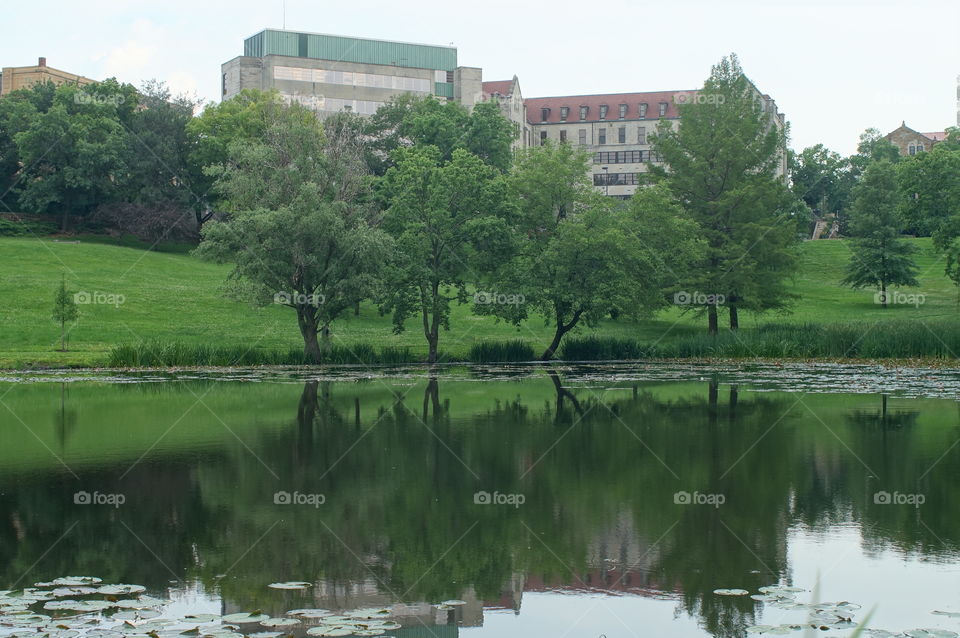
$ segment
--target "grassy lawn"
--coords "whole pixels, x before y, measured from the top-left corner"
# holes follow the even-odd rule
[[[118,242],[82,236],[79,243],[58,242],[48,238],[0,238],[0,367],[10,367],[103,364],[112,345],[148,339],[280,349],[302,345],[292,310],[278,306],[259,308],[225,298],[221,288],[229,268],[195,260],[180,247],[169,247],[166,252],[146,251],[136,242]],[[768,322],[816,323],[924,318],[943,320],[957,316],[957,291],[943,273],[942,259],[933,253],[929,239],[913,239],[920,252],[921,287],[904,292],[923,294],[925,303],[918,307],[899,305],[885,310],[873,302],[874,291],[853,291],[838,284],[851,253],[844,241],[804,242],[800,247],[802,266],[793,286],[799,297],[789,314],[756,316],[742,313],[741,325],[746,331]],[[523,338],[539,350],[547,344],[553,331],[540,320],[532,320],[520,329],[471,314],[468,306],[455,307],[451,322],[452,330],[441,335],[441,351],[461,357],[479,340]],[[381,317],[374,306],[366,304],[357,318],[352,316],[335,325],[335,342],[404,346],[426,351],[417,321],[410,320],[406,333],[392,335],[389,317]],[[704,332],[706,320],[672,307],[651,320],[641,322],[605,321],[594,330],[599,334],[648,340],[669,339]],[[123,303],[93,303],[80,306],[80,320],[70,333],[69,353],[58,352],[58,327],[50,317],[54,291],[62,275],[71,291],[82,291],[102,301],[119,301]]]

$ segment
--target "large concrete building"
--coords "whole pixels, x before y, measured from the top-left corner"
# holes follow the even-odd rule
[[[471,107],[482,95],[481,69],[457,66],[457,48],[446,46],[439,46],[267,29],[244,40],[244,54],[222,64],[222,98],[229,99],[244,89],[277,90],[287,101],[299,101],[324,115],[345,110],[367,115],[372,114],[391,97],[404,93],[450,99]]]
[[[40,57],[36,66],[13,67],[3,67],[0,73],[0,97],[4,96],[13,91],[30,87],[38,83],[51,82],[58,85],[68,83],[75,84],[81,86],[94,83],[95,80],[47,66],[46,57]]]
[[[660,120],[678,124],[678,105],[697,97],[697,91],[671,91],[523,98],[518,77],[508,80],[483,82],[481,68],[458,66],[456,47],[440,46],[268,29],[244,40],[244,53],[221,66],[222,98],[229,99],[244,89],[277,90],[284,99],[304,103],[322,115],[347,110],[369,116],[392,97],[405,93],[455,101],[469,108],[483,100],[497,101],[505,117],[514,124],[517,136],[514,148],[540,145],[548,140],[578,145],[591,152],[593,184],[611,197],[628,198],[636,189],[649,162],[657,162],[648,139]],[[755,92],[777,127],[784,127],[785,119],[770,96]],[[779,173],[786,175],[786,155],[784,151]]]

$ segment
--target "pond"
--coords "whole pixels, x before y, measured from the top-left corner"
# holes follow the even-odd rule
[[[960,371],[845,365],[689,365],[641,363],[559,367],[519,366],[341,369],[321,373],[279,369],[122,373],[37,373],[0,375],[0,636],[67,638],[210,636],[221,638],[319,635],[576,637],[801,635],[848,636],[866,619],[872,635],[955,636],[960,629]]]

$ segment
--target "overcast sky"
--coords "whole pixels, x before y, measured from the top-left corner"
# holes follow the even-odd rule
[[[854,151],[859,133],[870,126],[889,132],[903,121],[920,132],[940,131],[957,123],[957,76],[960,72],[960,4],[957,0],[871,1],[700,0],[540,2],[429,0],[357,1],[285,0],[287,29],[457,46],[460,65],[482,67],[485,80],[507,79],[518,74],[525,97],[699,88],[715,61],[735,51],[750,79],[775,99],[791,125],[791,146],[798,149],[820,142],[845,155]],[[150,77],[163,80],[176,90],[194,93],[206,101],[219,99],[220,64],[242,53],[242,39],[265,28],[283,26],[283,0],[80,0],[60,1],[3,2],[0,66],[28,66],[44,55],[52,66],[98,79],[112,76],[138,85]]]

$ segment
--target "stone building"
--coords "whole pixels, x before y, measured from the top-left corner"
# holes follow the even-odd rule
[[[928,151],[936,144],[946,139],[947,133],[942,131],[923,133],[914,130],[907,126],[904,121],[901,126],[886,135],[885,138],[898,148],[901,155],[914,155],[920,152]]]
[[[13,91],[30,87],[36,84],[44,82],[51,82],[58,85],[67,83],[71,83],[80,86],[87,85],[95,82],[95,80],[47,66],[46,57],[40,57],[36,66],[14,67],[3,67],[0,73],[0,97],[4,96]]]
[[[611,197],[627,198],[634,193],[649,162],[657,162],[648,139],[660,121],[678,125],[678,105],[697,98],[697,91],[667,91],[523,98],[518,78],[484,82],[481,68],[458,66],[456,47],[419,44],[267,29],[244,40],[244,53],[221,66],[222,99],[228,99],[247,88],[278,91],[285,100],[302,102],[322,115],[347,110],[369,116],[392,97],[405,93],[455,101],[469,108],[484,100],[496,101],[505,117],[514,124],[517,136],[513,148],[541,145],[548,140],[579,145],[590,152],[592,159],[591,179],[596,187]],[[753,87],[757,98],[772,115],[774,125],[782,128],[786,121],[773,100]],[[787,159],[784,151],[778,174],[787,175]]]
[[[649,136],[654,133],[660,121],[665,121],[676,127],[679,123],[678,105],[698,99],[698,91],[668,91],[564,96],[523,99],[516,76],[510,81],[484,82],[484,98],[499,100],[505,116],[517,123],[521,146],[536,146],[548,141],[578,145],[585,148],[592,156],[591,176],[594,185],[608,196],[627,199],[635,192],[648,165],[659,161],[651,146]],[[773,116],[774,126],[785,127],[785,119],[770,96],[756,91],[756,96]],[[777,174],[784,176],[787,172],[787,156],[783,152]],[[518,103],[523,105],[523,122],[519,122]]]
[[[482,98],[481,69],[457,66],[457,49],[453,47],[375,40],[320,34],[267,29],[244,40],[244,54],[223,64],[221,68],[222,99],[229,99],[244,89],[277,90],[285,100],[302,102],[322,115],[346,110],[370,116],[390,98],[405,93],[455,100],[469,107]]]

